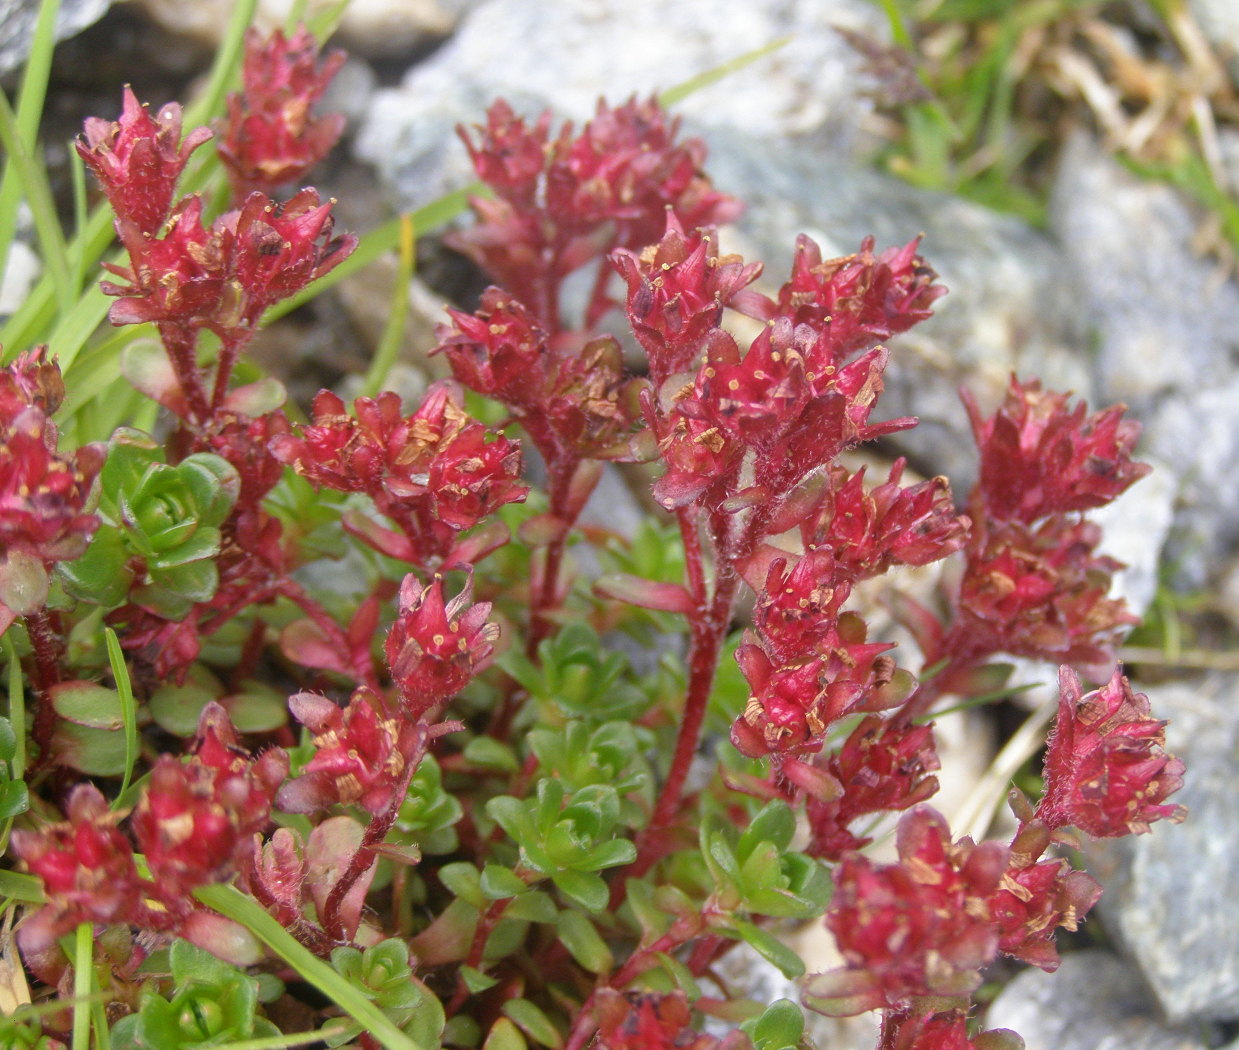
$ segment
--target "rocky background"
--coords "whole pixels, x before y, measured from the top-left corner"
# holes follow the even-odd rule
[[[1088,858],[1107,887],[1099,917],[1057,973],[998,973],[987,1025],[1015,1027],[1033,1050],[1239,1047],[1239,704],[1239,404],[1239,292],[1233,255],[1218,250],[1208,216],[1171,184],[1139,178],[1113,155],[1118,139],[1139,129],[1121,107],[1106,109],[1107,84],[1080,73],[1092,118],[1065,122],[1047,171],[1049,203],[1045,228],[880,173],[872,161],[884,138],[864,59],[836,26],[885,44],[891,31],[877,4],[847,0],[353,0],[336,41],[352,53],[327,103],[351,120],[345,143],[316,184],[337,197],[343,225],[361,232],[398,210],[425,204],[472,177],[454,125],[476,121],[500,93],[519,111],[586,120],[602,92],[613,102],[671,86],[760,45],[788,37],[785,47],[678,105],[689,131],[707,139],[714,182],[747,202],[747,214],[725,234],[725,247],[765,261],[774,286],[788,268],[795,234],[806,231],[830,254],[850,253],[869,232],[885,247],[924,232],[923,251],[951,290],[932,320],[897,341],[884,404],[887,413],[921,417],[902,451],[922,473],[947,473],[959,492],[970,484],[972,446],[956,390],[966,384],[988,410],[1014,371],[1078,393],[1096,407],[1121,399],[1144,425],[1143,456],[1159,468],[1107,514],[1111,552],[1130,564],[1122,589],[1164,629],[1125,653],[1129,671],[1168,726],[1170,748],[1186,761],[1188,820]],[[122,82],[156,106],[191,91],[233,6],[228,0],[63,0],[61,37],[43,137],[55,168],[86,115],[115,113]],[[389,278],[372,270],[315,311],[269,332],[258,353],[301,399],[362,369],[390,302]],[[435,369],[424,357],[444,297],[466,298],[480,287],[462,263],[426,242],[406,342],[404,377],[413,393]],[[1239,4],[1232,0],[1172,4],[1203,68],[1228,81],[1210,90],[1233,93],[1239,83]],[[0,77],[10,90],[34,16],[35,0],[0,0]],[[954,749],[974,757],[972,780],[950,786],[944,810],[985,790],[983,772],[996,745],[986,724],[962,721]],[[1208,140],[1232,201],[1239,202],[1239,127],[1222,123]],[[0,315],[21,300],[38,261],[18,251],[0,289]],[[817,1029],[821,1050],[872,1046],[872,1035],[859,1023]],[[1115,38],[1138,50],[1142,12],[1136,3]],[[631,495],[615,483],[606,489],[611,523]],[[270,26],[282,22],[288,5],[270,2],[261,13]],[[821,937],[804,943],[829,965]],[[984,834],[988,817],[974,814],[970,829]],[[751,982],[759,962],[740,961]]]

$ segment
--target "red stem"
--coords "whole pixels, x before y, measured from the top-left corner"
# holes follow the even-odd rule
[[[212,414],[202,383],[196,359],[196,335],[182,326],[170,323],[163,323],[158,326],[161,339],[167,352],[178,381],[187,400],[191,419],[200,423],[206,421]]]
[[[42,608],[24,618],[34,657],[34,668],[31,676],[37,702],[31,733],[39,750],[37,765],[41,765],[49,759],[51,742],[55,729],[56,717],[50,695],[50,689],[62,680],[61,661],[63,654],[63,642],[51,622],[51,617],[46,608]]]

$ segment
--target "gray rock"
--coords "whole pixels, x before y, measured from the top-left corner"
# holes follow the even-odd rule
[[[360,157],[375,164],[402,208],[424,203],[468,180],[471,173],[464,150],[455,141],[454,126],[480,122],[489,104],[500,95],[531,118],[550,106],[560,117],[587,120],[603,92],[614,103],[669,87],[714,68],[745,51],[790,36],[790,42],[774,54],[692,96],[676,107],[698,128],[744,127],[765,138],[789,134],[811,136],[820,146],[853,153],[865,139],[859,130],[870,107],[855,91],[860,58],[831,27],[838,24],[880,35],[884,22],[876,10],[857,0],[784,0],[760,5],[738,0],[562,0],[553,4],[532,4],[524,0],[491,0],[476,7],[442,49],[410,71],[400,88],[378,92],[357,146]]]
[[[24,240],[14,238],[9,247],[9,251],[3,272],[0,276],[0,320],[5,320],[20,307],[41,272],[42,267],[39,258]]]
[[[1101,949],[1067,954],[1057,972],[1050,974],[1034,968],[1017,975],[991,1005],[986,1016],[986,1028],[1010,1028],[1022,1036],[1027,1050],[1205,1050],[1194,1025],[1168,1026],[1158,1019],[1149,994],[1138,974],[1119,958]]]
[[[1089,866],[1106,888],[1100,906],[1101,918],[1144,975],[1164,1014],[1170,1021],[1239,1019],[1239,908],[1235,907],[1235,872],[1239,864],[1234,828],[1239,825],[1239,798],[1234,789],[1239,731],[1239,676],[1219,674],[1195,683],[1175,683],[1148,689],[1154,715],[1168,720],[1167,747],[1187,764],[1184,789],[1171,799],[1189,807],[1188,819],[1181,825],[1157,824],[1150,834],[1109,841],[1090,849]]]
[[[1239,371],[1226,380],[1169,398],[1153,412],[1146,428],[1144,445],[1152,454],[1173,464],[1178,506],[1167,552],[1167,563],[1174,572],[1174,579],[1189,588],[1199,588],[1214,576],[1239,539],[1239,486],[1235,481],[1235,465],[1239,460]]]
[[[1057,181],[1052,208],[1052,226],[1062,245],[1063,276],[1076,291],[1076,311],[1092,328],[1094,350],[1090,364],[1095,387],[1104,401],[1125,401],[1146,426],[1143,447],[1147,453],[1173,465],[1178,484],[1178,508],[1169,559],[1182,582],[1199,587],[1239,536],[1239,490],[1226,482],[1239,449],[1239,417],[1233,408],[1239,389],[1239,286],[1192,250],[1196,221],[1184,200],[1169,186],[1137,180],[1092,141],[1079,137],[1070,144]]]
[[[1153,471],[1109,505],[1092,512],[1089,516],[1104,528],[1103,553],[1121,560],[1126,567],[1115,574],[1111,590],[1111,597],[1122,597],[1135,615],[1142,615],[1149,609],[1157,590],[1163,550],[1172,525],[1179,479],[1170,464],[1152,461]]]
[[[40,7],[40,0],[5,0],[0,5],[0,75],[20,67],[27,60]],[[62,0],[57,16],[55,36],[58,41],[72,37],[100,19],[111,5],[112,0]]]

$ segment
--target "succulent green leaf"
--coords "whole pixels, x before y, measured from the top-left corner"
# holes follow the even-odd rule
[[[503,1013],[514,1022],[534,1041],[553,1050],[559,1050],[564,1044],[563,1037],[543,1011],[528,999],[512,999],[503,1004]]]
[[[731,924],[737,936],[747,943],[789,979],[799,978],[805,971],[805,965],[797,953],[772,934],[750,922],[738,919],[732,919]]]
[[[614,959],[611,951],[597,930],[592,920],[580,912],[572,909],[568,909],[559,913],[556,920],[558,932],[561,940],[577,962],[590,972],[597,974],[607,973],[613,968]]]

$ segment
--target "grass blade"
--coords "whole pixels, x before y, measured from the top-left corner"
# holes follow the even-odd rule
[[[127,668],[119,641],[114,630],[106,626],[104,630],[109,663],[120,700],[125,740],[125,767],[120,791],[111,808],[117,809],[119,798],[124,796],[129,786],[138,755],[139,746],[136,717],[136,705]]]
[[[91,1018],[90,1001],[93,979],[93,923],[83,922],[76,927],[74,943],[74,996],[71,1050],[90,1050],[90,1024]]]
[[[13,111],[4,93],[0,90],[0,143],[10,157],[6,175],[12,171],[30,207],[44,262],[52,281],[59,309],[64,312],[72,305],[75,295],[63,232],[60,227],[45,170],[36,162],[33,151],[22,139],[17,116]]]
[[[376,1005],[326,963],[316,957],[290,935],[279,922],[252,899],[230,885],[217,884],[198,888],[194,893],[195,898],[208,907],[244,926],[303,978],[349,1014],[367,1032],[389,1050],[425,1050],[397,1028]]]
[[[744,53],[667,89],[659,94],[658,98],[661,105],[665,107],[671,107],[691,95],[741,70],[763,57],[785,46],[793,39],[788,35],[756,49]]]
[[[386,384],[402,343],[409,309],[409,286],[416,266],[416,249],[415,230],[411,215],[400,216],[399,264],[392,291],[391,305],[386,323],[364,382],[363,393],[370,398],[376,396]]]
[[[33,153],[45,100],[55,41],[55,22],[59,7],[59,0],[42,0],[19,92],[15,124],[17,137]],[[0,275],[5,271],[10,245],[15,235],[17,210],[22,197],[21,186],[13,154],[9,151],[9,157],[0,186]]]

